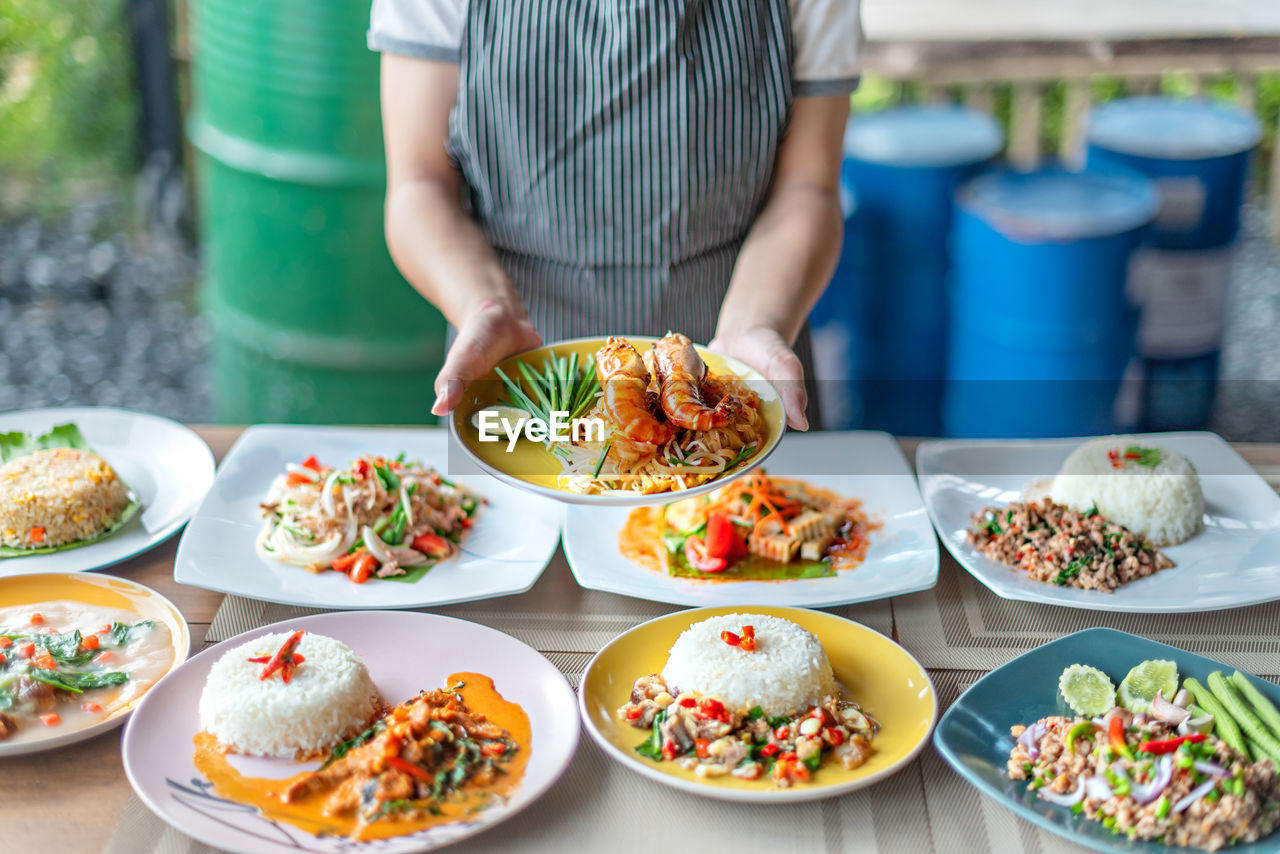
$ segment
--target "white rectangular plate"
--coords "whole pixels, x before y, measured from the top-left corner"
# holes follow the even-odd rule
[[[787,433],[764,468],[772,475],[796,478],[862,501],[865,512],[882,527],[872,532],[866,560],[853,570],[839,572],[834,577],[780,581],[722,581],[675,578],[633,564],[619,552],[618,537],[630,509],[569,507],[564,538],[567,557],[575,577],[583,587],[667,603],[695,606],[734,605],[764,605],[822,607],[864,602],[926,589],[936,584],[939,561],[937,543],[909,465],[892,436],[876,432]],[[684,497],[674,493],[671,501]]]
[[[1006,441],[934,441],[921,443],[917,451],[917,470],[928,511],[944,544],[959,563],[999,597],[1086,609],[1150,613],[1203,611],[1244,606],[1280,598],[1280,498],[1223,439],[1209,432],[1138,434],[1141,438],[1186,456],[1198,471],[1206,502],[1203,530],[1182,544],[1162,549],[1176,566],[1122,586],[1112,593],[1059,586],[1030,579],[1026,573],[980,554],[965,539],[972,514],[984,507],[1018,501],[1028,484],[1055,476],[1069,452],[1086,439]]]
[[[521,593],[532,587],[556,550],[564,511],[554,502],[508,487],[484,475],[450,475],[450,479],[465,485],[489,501],[475,516],[475,523],[462,540],[460,556],[439,563],[415,584],[375,579],[357,585],[338,572],[313,573],[261,557],[253,546],[263,523],[260,508],[272,480],[290,462],[298,463],[313,453],[324,463],[340,468],[364,453],[394,457],[400,453],[446,472],[448,433],[440,429],[343,428],[265,425],[248,428],[232,448],[219,468],[214,484],[181,538],[175,566],[177,582],[262,600],[309,607],[343,609],[427,607]]]

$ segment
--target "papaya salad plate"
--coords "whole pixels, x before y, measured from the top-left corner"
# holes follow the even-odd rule
[[[741,361],[696,345],[683,335],[672,332],[660,339],[640,336],[576,339],[545,346],[508,358],[487,376],[470,384],[449,421],[464,453],[483,470],[519,488],[568,503],[597,506],[636,506],[707,493],[759,466],[773,452],[785,430],[785,412],[775,386]]]
[[[674,493],[666,503],[636,508],[568,508],[564,538],[567,560],[582,587],[694,607],[724,604],[820,607],[867,601],[928,589],[936,583],[939,563],[938,544],[910,468],[896,441],[888,434],[873,432],[818,432],[787,435],[766,464],[708,494],[686,498]]]
[[[542,796],[567,768],[577,748],[580,726],[572,689],[563,675],[539,651],[487,626],[421,612],[347,611],[291,619],[232,637],[196,655],[146,697],[125,733],[122,748],[124,770],[137,796],[163,821],[214,848],[254,854],[372,851],[399,854],[433,849],[473,835],[510,818]]]
[[[187,658],[190,642],[187,623],[174,605],[150,588],[119,577],[78,573],[34,573],[0,577],[0,758],[43,751],[79,742],[121,725],[148,692]]]
[[[637,773],[683,792],[715,799],[757,804],[797,803],[832,797],[871,785],[901,770],[923,749],[937,717],[937,703],[932,683],[921,665],[894,641],[858,623],[825,612],[772,606],[699,608],[670,614],[637,626],[606,645],[587,665],[580,681],[579,704],[587,732],[609,757]]]
[[[189,520],[214,478],[214,459],[208,446],[189,428],[158,416],[105,407],[73,407],[17,411],[0,415],[0,575],[37,572],[75,572],[105,568],[149,549],[173,535]]]
[[[979,679],[946,711],[933,737],[938,753],[964,779],[1001,806],[1045,830],[1095,851],[1151,853],[1176,850],[1219,850],[1253,854],[1277,849],[1276,827],[1280,820],[1280,686],[1212,659],[1117,630],[1094,627],[1037,647]]]
[[[209,492],[181,540],[175,564],[177,582],[262,600],[311,607],[346,609],[424,607],[523,593],[536,582],[557,548],[563,517],[560,505],[503,484],[483,474],[455,475],[448,473],[448,431],[437,429],[343,428],[261,425],[248,428],[228,453]]]

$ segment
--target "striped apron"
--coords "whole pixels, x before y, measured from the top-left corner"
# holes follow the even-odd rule
[[[790,12],[785,0],[470,0],[460,48],[460,85],[447,145],[465,180],[469,206],[545,341],[608,334],[660,335],[674,329],[704,343],[711,338],[741,244],[765,200],[792,99]]]

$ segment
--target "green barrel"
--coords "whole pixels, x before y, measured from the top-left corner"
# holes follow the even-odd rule
[[[432,384],[443,358],[445,321],[398,273],[386,249],[383,228],[385,179],[378,91],[378,57],[365,46],[369,0],[199,0],[194,5],[194,110],[187,129],[199,156],[200,221],[204,267],[203,303],[214,333],[212,352],[215,416],[220,422],[421,423],[431,420]]]

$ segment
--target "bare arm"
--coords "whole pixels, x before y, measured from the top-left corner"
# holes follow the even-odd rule
[[[387,161],[386,238],[393,260],[407,280],[459,330],[435,384],[436,400],[432,411],[441,416],[458,404],[466,383],[488,372],[503,357],[541,343],[525,310],[482,232],[464,211],[461,204],[462,178],[445,151],[448,123],[458,87],[458,68],[454,65],[385,54],[382,60],[382,111]]]
[[[712,346],[743,359],[780,386],[791,426],[807,429],[802,368],[790,348],[835,268],[842,237],[842,216],[839,199],[839,175],[843,134],[849,108],[847,96],[797,99],[786,135],[780,147],[768,198],[739,254],[728,293],[722,306]]]

